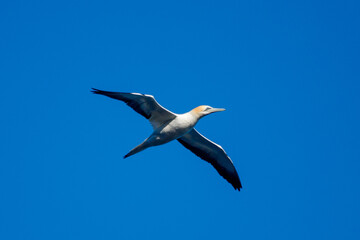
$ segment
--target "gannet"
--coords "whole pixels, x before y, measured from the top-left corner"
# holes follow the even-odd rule
[[[240,191],[242,187],[239,177],[232,161],[221,146],[211,141],[200,134],[194,127],[201,118],[212,113],[226,110],[222,108],[214,108],[209,106],[203,105],[195,108],[189,112],[182,114],[176,114],[171,112],[158,104],[154,97],[150,95],[135,93],[112,92],[99,90],[92,87],[92,93],[102,95],[125,102],[130,107],[150,121],[154,131],[150,136],[123,157],[126,158],[150,147],[164,144],[176,139],[186,148],[198,156],[212,165],[222,177],[226,179],[235,189]]]

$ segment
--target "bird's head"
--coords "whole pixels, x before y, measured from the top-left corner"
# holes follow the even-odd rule
[[[225,111],[225,109],[223,108],[214,108],[210,106],[205,105],[201,105],[201,106],[194,108],[191,112],[200,118],[204,116],[208,115],[212,113],[223,111]]]

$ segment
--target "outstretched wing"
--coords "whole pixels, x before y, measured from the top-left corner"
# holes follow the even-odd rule
[[[193,128],[190,132],[177,139],[181,144],[198,156],[204,160],[212,164],[219,174],[227,180],[235,189],[240,191],[242,187],[239,177],[233,163],[221,146],[207,139],[194,129]]]
[[[111,98],[123,101],[137,112],[149,120],[155,130],[166,122],[172,120],[177,116],[175,114],[162,107],[161,105],[157,103],[153,96],[136,93],[130,93],[114,92],[104,91],[93,88],[92,93],[97,94],[104,95]]]

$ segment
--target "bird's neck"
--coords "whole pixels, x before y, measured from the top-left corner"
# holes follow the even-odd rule
[[[196,122],[200,120],[203,116],[200,111],[196,110],[198,109],[196,108],[187,113],[188,115],[195,119]]]

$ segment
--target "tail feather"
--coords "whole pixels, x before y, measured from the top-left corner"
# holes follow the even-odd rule
[[[146,139],[144,142],[134,148],[128,153],[123,157],[124,159],[133,155],[139,152],[144,150],[149,147],[146,143],[145,145],[146,141]]]

